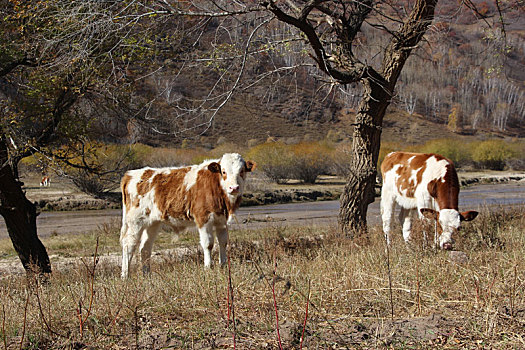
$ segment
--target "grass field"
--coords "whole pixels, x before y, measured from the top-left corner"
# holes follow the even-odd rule
[[[143,277],[135,260],[130,280],[120,281],[118,263],[110,263],[105,257],[119,255],[118,225],[109,225],[97,232],[69,241],[67,237],[50,237],[44,242],[50,254],[69,258],[70,263],[62,265],[44,282],[19,276],[5,276],[0,281],[0,349],[83,349],[200,349],[223,348],[252,349],[318,349],[433,348],[454,349],[523,348],[525,344],[525,234],[525,208],[502,208],[492,212],[486,211],[462,230],[456,249],[467,254],[459,259],[443,252],[424,247],[419,228],[411,246],[406,247],[398,233],[387,257],[381,232],[377,226],[371,229],[368,238],[352,240],[340,236],[335,227],[294,227],[232,232],[229,249],[230,267],[204,269],[195,233],[184,233],[176,239],[169,235],[162,236],[153,251],[176,247],[189,250],[183,257],[169,253],[157,254],[150,277]]]

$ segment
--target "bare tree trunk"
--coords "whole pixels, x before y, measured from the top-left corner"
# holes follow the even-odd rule
[[[434,17],[434,11],[438,0],[417,0],[408,18],[386,48],[383,60],[381,74],[371,69],[366,69],[367,77],[362,79],[364,90],[363,98],[360,103],[355,125],[349,178],[341,198],[341,206],[339,216],[339,224],[343,233],[351,237],[358,235],[362,232],[366,232],[366,218],[368,205],[374,201],[374,188],[377,171],[377,166],[380,144],[381,129],[385,113],[402,69],[411,52],[420,41]]]
[[[9,161],[9,156],[5,138],[2,134],[0,141],[0,214],[4,218],[8,232],[14,248],[27,272],[46,273],[51,273],[51,268],[50,261],[46,250],[37,235],[36,219],[37,215],[35,205],[28,200],[22,190],[22,183],[15,177]]]
[[[339,224],[343,233],[351,237],[355,237],[367,231],[367,224],[366,220],[368,205],[374,201],[375,187],[377,172],[377,166],[380,144],[381,128],[386,109],[390,102],[390,94],[385,87],[384,81],[378,76],[363,81],[364,95],[360,103],[354,126],[352,152],[350,163],[350,172],[343,192],[340,198],[341,205],[339,215]]]

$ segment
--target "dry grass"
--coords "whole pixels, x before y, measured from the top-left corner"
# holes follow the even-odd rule
[[[190,254],[183,259],[167,256],[153,264],[151,277],[142,277],[135,269],[130,280],[120,281],[119,266],[103,263],[95,257],[118,251],[116,227],[109,227],[76,246],[78,250],[87,253],[69,252],[73,256],[81,256],[71,268],[54,272],[46,282],[14,276],[0,281],[0,348],[75,348],[139,349],[182,348],[232,348],[234,336],[237,349],[278,349],[277,328],[283,348],[299,348],[305,322],[303,348],[391,348],[402,349],[425,348],[522,348],[525,344],[523,329],[525,322],[525,209],[500,209],[495,212],[485,212],[465,229],[456,246],[468,255],[468,262],[452,263],[448,253],[425,248],[421,236],[417,234],[411,247],[406,247],[397,233],[389,254],[392,283],[392,301],[391,305],[384,241],[377,227],[371,230],[370,239],[357,242],[340,237],[334,227],[276,228],[261,230],[232,232],[230,249],[231,265],[231,286],[227,268],[203,269],[201,254]],[[197,245],[196,234],[189,233],[175,242],[167,234],[156,248]],[[55,247],[48,244],[50,254],[56,254]],[[230,286],[233,291],[233,300],[227,296]],[[59,250],[76,250],[74,245]],[[277,326],[275,315],[276,309],[280,318]],[[309,301],[308,318],[304,315]]]

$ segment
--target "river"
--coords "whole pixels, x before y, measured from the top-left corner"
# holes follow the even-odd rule
[[[233,225],[232,229],[240,229],[258,227],[263,227],[269,225],[323,225],[336,223],[339,206],[339,201],[324,201],[320,202],[310,202],[279,204],[240,208],[237,212],[237,222]],[[38,232],[40,237],[44,237],[57,234],[81,234],[90,232],[107,223],[120,222],[121,218],[121,210],[93,210],[89,211],[51,212],[42,212],[37,219]],[[508,205],[525,205],[525,181],[494,184],[476,185],[461,190],[459,204],[461,210],[478,210],[484,207],[494,207]],[[367,217],[369,224],[380,224],[379,205],[379,197],[370,205]],[[4,222],[0,219],[0,239],[8,237]]]

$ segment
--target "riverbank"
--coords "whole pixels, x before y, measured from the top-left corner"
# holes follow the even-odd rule
[[[319,184],[310,187],[296,183],[278,185],[276,184],[267,185],[265,189],[257,189],[248,191],[244,194],[241,206],[245,207],[261,205],[308,202],[338,200],[344,188],[344,179],[329,177],[324,177]],[[77,190],[63,182],[57,182],[48,187],[41,187],[29,184],[26,189],[28,199],[35,203],[41,211],[74,211],[116,209],[121,208],[119,191],[108,194],[110,199],[100,199],[91,197]],[[525,173],[495,172],[472,172],[470,173],[460,173],[459,178],[462,187],[479,184],[501,183],[525,180]],[[376,189],[376,196],[380,195],[379,185]]]

